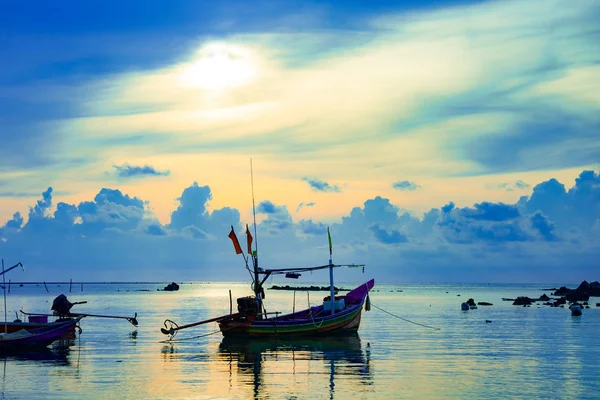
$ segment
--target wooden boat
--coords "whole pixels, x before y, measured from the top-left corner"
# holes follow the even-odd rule
[[[217,321],[224,337],[244,336],[259,337],[296,336],[303,336],[344,335],[356,333],[360,325],[361,319],[361,312],[369,291],[373,288],[375,280],[371,280],[357,287],[343,296],[334,297],[336,303],[332,309],[330,298],[326,297],[321,305],[316,306],[294,313],[283,315],[277,315],[264,319],[257,309],[239,307],[240,303],[250,304],[256,301],[257,297],[243,298],[244,302],[238,302],[238,315],[224,318]]]
[[[33,348],[43,348],[60,339],[73,330],[75,326],[81,318],[74,318],[49,324],[50,325],[44,327],[28,330],[23,329],[12,333],[4,333],[0,334],[0,351],[10,351],[25,350]]]
[[[264,269],[259,267],[257,247],[252,248],[253,238],[246,224],[247,248],[248,257],[242,249],[232,225],[229,235],[237,254],[242,254],[247,269],[251,272],[253,295],[237,299],[237,314],[230,307],[230,314],[182,326],[170,320],[165,320],[161,333],[174,337],[177,331],[210,322],[217,322],[223,337],[277,337],[286,336],[295,337],[299,336],[310,337],[329,335],[340,335],[356,333],[360,326],[362,309],[370,309],[368,293],[374,286],[373,278],[342,296],[335,296],[333,269],[341,267],[359,267],[364,271],[364,264],[353,264],[337,265],[332,263],[332,243],[329,227],[327,231],[329,244],[329,263],[321,266],[297,268]],[[264,282],[273,275],[283,275],[297,280],[303,273],[317,270],[329,270],[330,295],[324,299],[323,303],[298,312],[282,315],[278,312],[267,312],[264,306]],[[254,220],[254,232],[256,237],[256,220]],[[253,271],[250,271],[249,262],[252,261]]]

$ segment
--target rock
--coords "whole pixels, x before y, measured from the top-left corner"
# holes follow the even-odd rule
[[[467,301],[467,304],[469,304],[469,306],[475,306],[476,304],[473,298],[469,298]]]
[[[524,306],[529,305],[535,302],[536,301],[526,296],[518,296],[513,303],[513,305],[522,305]]]
[[[565,296],[571,289],[568,288],[564,286],[561,287],[552,294],[555,296]]]
[[[477,305],[484,306],[491,306],[494,304],[487,302],[478,302]]]
[[[173,282],[165,286],[163,290],[166,291],[177,291],[179,290],[179,286],[177,283]]]
[[[541,297],[540,295],[539,301],[547,301],[551,299],[544,293]]]

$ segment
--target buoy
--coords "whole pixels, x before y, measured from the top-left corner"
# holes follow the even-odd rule
[[[367,295],[365,303],[365,311],[370,311],[371,309],[370,298],[368,294]]]

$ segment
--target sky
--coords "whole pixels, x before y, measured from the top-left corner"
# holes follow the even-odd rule
[[[127,2],[66,0],[61,2],[5,2],[0,18],[0,194],[0,254],[7,267],[22,261],[27,272],[10,272],[12,280],[119,281],[248,280],[244,262],[228,238],[232,225],[243,243],[248,223],[257,242],[260,264],[267,269],[328,264],[327,226],[331,230],[334,263],[366,263],[365,271],[338,269],[335,276],[351,281],[402,282],[522,282],[558,283],[600,280],[600,29],[600,4],[595,1],[352,1],[220,2],[131,0]],[[317,273],[300,280],[328,280]]]

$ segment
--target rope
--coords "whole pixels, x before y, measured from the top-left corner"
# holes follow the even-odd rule
[[[412,321],[394,314],[383,309],[377,306],[371,302],[371,305],[381,311],[404,321],[427,328],[437,330],[442,330],[439,328],[430,326]]]
[[[197,339],[216,334],[222,332],[219,330],[213,330],[215,331],[209,333],[192,337],[180,339],[169,339],[162,341],[159,342],[161,343],[169,343],[180,342]]]

